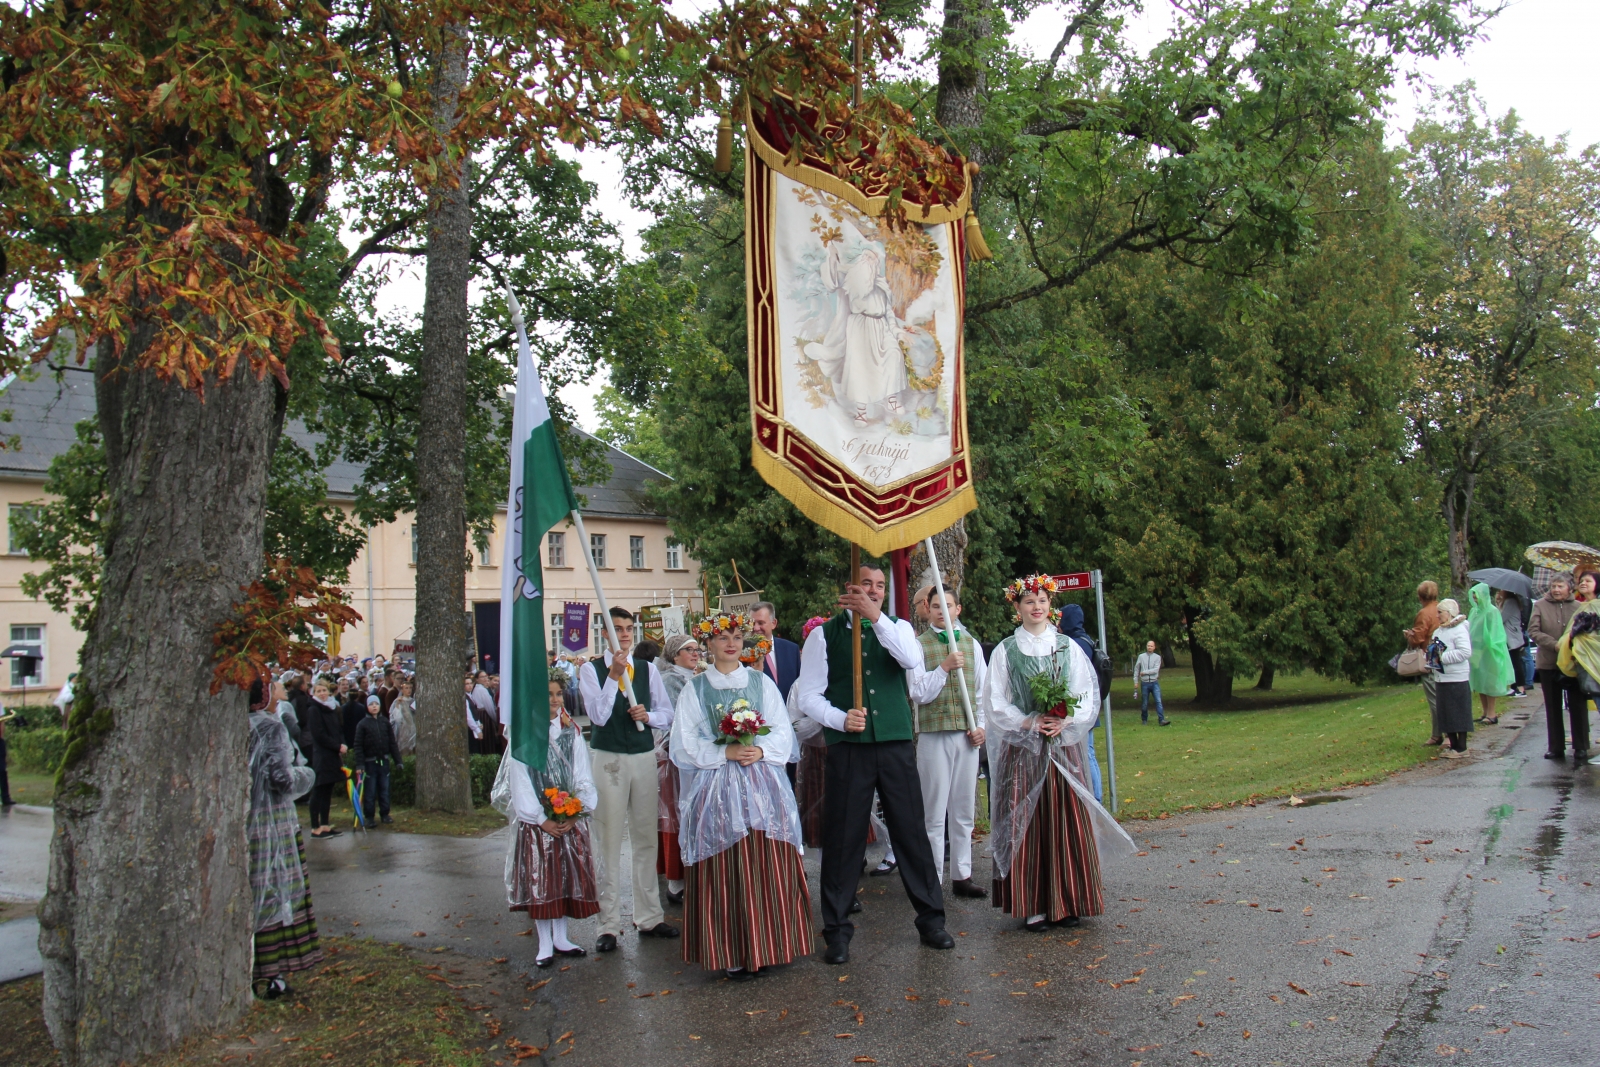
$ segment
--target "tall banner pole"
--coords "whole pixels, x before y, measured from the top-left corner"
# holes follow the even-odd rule
[[[930,536],[924,542],[933,574],[936,592],[941,604],[946,608],[947,631],[948,641],[952,650],[957,649],[954,621],[948,612],[948,603],[945,599],[945,591],[932,539]],[[958,687],[969,732],[976,730],[975,717],[966,683],[965,669],[962,667],[957,670]]]
[[[1114,816],[1118,809],[1110,693],[1103,694],[1101,715],[1105,726],[1107,747],[1107,756],[1111,801],[1110,810]],[[1093,573],[1098,619],[1100,651],[1107,652],[1107,645],[1102,572],[1096,568]]]
[[[570,513],[579,537],[579,547],[586,561],[613,657],[619,654],[620,650],[613,623],[601,584],[601,580],[590,549],[588,536],[579,510],[575,509]],[[636,721],[636,729],[641,732],[645,730],[645,723]]]
[[[854,701],[852,708],[863,708],[863,673],[862,624],[859,612],[852,612],[853,693]],[[859,584],[860,560],[860,547],[852,541],[851,548],[850,565],[851,571],[846,586]]]

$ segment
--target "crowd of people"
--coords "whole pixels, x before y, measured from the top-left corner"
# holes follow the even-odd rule
[[[1589,701],[1600,698],[1600,572],[1586,569],[1550,577],[1546,593],[1532,602],[1519,593],[1478,583],[1468,588],[1468,611],[1463,615],[1458,600],[1440,597],[1436,582],[1424,581],[1417,588],[1419,609],[1406,635],[1408,647],[1425,652],[1426,671],[1421,677],[1432,721],[1432,732],[1425,744],[1440,747],[1443,758],[1465,758],[1475,723],[1497,724],[1500,698],[1526,695],[1536,680],[1544,697],[1547,731],[1546,760],[1568,759],[1569,728],[1573,762],[1599,762],[1590,746]],[[1479,717],[1473,715],[1473,696],[1477,697]]]
[[[839,601],[839,613],[805,623],[800,646],[779,636],[773,605],[711,614],[662,644],[638,641],[633,614],[611,608],[618,649],[551,672],[549,746],[543,769],[504,757],[493,798],[513,823],[506,884],[511,908],[528,912],[538,932],[537,967],[587,953],[568,936],[568,921],[596,917],[595,951],[614,952],[623,936],[679,940],[682,959],[742,981],[807,953],[812,936],[811,892],[801,860],[805,847],[821,847],[819,894],[825,963],[847,963],[869,838],[886,836],[924,944],[937,950],[954,947],[945,925],[944,877],[955,895],[991,901],[1037,932],[1104,912],[1100,862],[1135,846],[1101,805],[1087,740],[1100,712],[1100,687],[1080,613],[1063,623],[1052,578],[1034,574],[1007,587],[1018,627],[985,657],[983,646],[959,622],[959,596],[919,593],[914,622],[884,613],[885,574],[867,565]],[[973,880],[972,849],[978,778],[985,751],[991,780],[993,878],[987,889]],[[632,923],[621,915],[623,837],[631,852]],[[862,628],[860,699],[853,673],[852,626]],[[682,929],[665,920],[661,888],[668,903],[683,905]]]

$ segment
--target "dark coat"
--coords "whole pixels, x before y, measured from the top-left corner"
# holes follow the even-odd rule
[[[312,751],[312,742],[307,725],[311,706],[314,702],[309,692],[301,686],[297,686],[288,693],[289,700],[294,708],[299,729],[298,744],[303,754],[310,760]]]
[[[401,757],[388,715],[381,713],[377,715],[368,714],[357,726],[352,747],[357,765],[386,757],[398,763]]]
[[[354,748],[356,727],[367,717],[366,695],[358,690],[352,690],[341,706],[342,730],[345,745]]]
[[[800,666],[800,648],[795,642],[777,636],[773,637],[773,657],[776,662],[777,674],[774,680],[782,696],[787,699],[790,689],[798,677]],[[772,678],[770,664],[763,662],[761,671]]]
[[[303,732],[308,733],[312,742],[312,766],[316,773],[316,785],[334,785],[342,778],[340,745],[344,743],[342,717],[339,709],[327,707],[313,699],[309,704],[307,718],[302,724]]]

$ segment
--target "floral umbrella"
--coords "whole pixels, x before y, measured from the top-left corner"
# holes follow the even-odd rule
[[[1537,565],[1564,572],[1570,572],[1585,566],[1600,569],[1600,550],[1579,543],[1563,541],[1548,541],[1529,546],[1525,551],[1525,557]]]

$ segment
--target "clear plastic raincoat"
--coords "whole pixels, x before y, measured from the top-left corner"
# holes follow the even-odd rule
[[[507,753],[502,756],[490,803],[513,820],[538,827],[548,818],[541,797],[546,788],[562,789],[581,801],[585,812],[592,812],[597,802],[588,748],[575,726],[563,725],[561,716],[551,721],[546,771],[528,767]],[[564,899],[598,900],[586,825],[580,825],[559,839],[546,834],[537,837],[538,848],[534,856],[519,853],[520,836],[515,825],[509,838],[505,869],[508,904],[514,909],[552,903]]]
[[[292,745],[285,724],[275,715],[262,710],[250,713],[249,755],[251,801],[246,830],[250,849],[250,880],[253,894],[255,931],[291,923],[296,908],[305,899],[307,883],[297,840],[299,824],[293,799],[309,791],[316,775]]]

